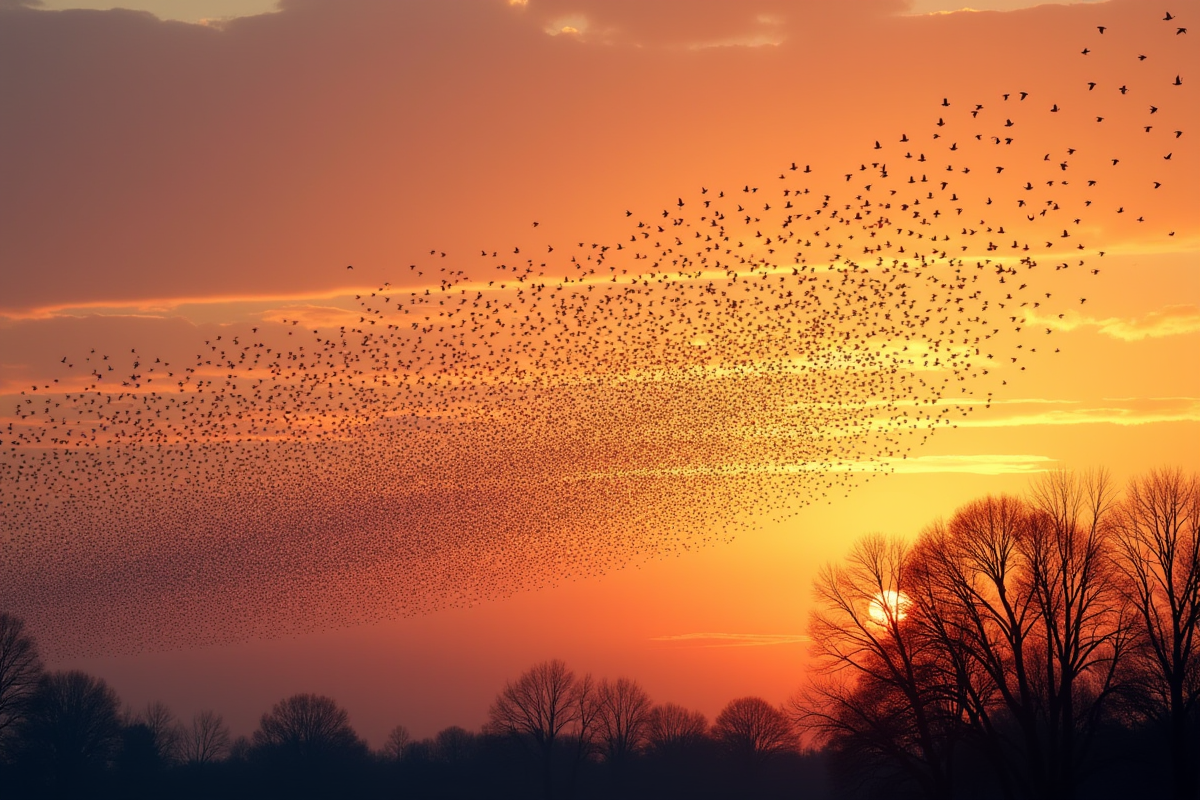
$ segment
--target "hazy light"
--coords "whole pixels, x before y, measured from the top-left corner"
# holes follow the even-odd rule
[[[892,590],[884,590],[872,599],[868,608],[868,613],[872,621],[882,625],[888,624],[892,619],[899,620],[905,619],[907,615],[907,608],[911,605],[911,601],[906,594]]]

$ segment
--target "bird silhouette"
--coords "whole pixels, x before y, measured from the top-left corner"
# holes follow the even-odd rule
[[[611,236],[555,241],[536,220],[512,243],[469,252],[439,248],[381,281],[347,290],[333,322],[302,309],[197,336],[184,354],[119,352],[93,344],[50,363],[64,383],[27,384],[0,433],[0,600],[35,623],[60,655],[79,656],[225,643],[460,607],[720,544],[890,470],[933,435],[987,404],[995,392],[1056,357],[1027,337],[1049,335],[1100,270],[1087,262],[1104,255],[1098,224],[1155,223],[1147,197],[1188,160],[1167,148],[1184,133],[1146,126],[1145,100],[1127,104],[1098,85],[1143,92],[1132,58],[1100,48],[1085,66],[1106,68],[1104,81],[1028,86],[1043,103],[994,105],[1019,92],[931,101],[919,129],[862,131],[857,159],[800,166],[789,157],[739,192],[709,185],[632,199],[604,223]],[[1150,110],[1174,121],[1178,94],[1162,88]],[[1072,114],[1098,132],[1085,143],[1073,139]],[[1123,137],[1143,127],[1137,137],[1163,158],[1148,157]],[[1136,41],[1159,64],[1161,40]]]

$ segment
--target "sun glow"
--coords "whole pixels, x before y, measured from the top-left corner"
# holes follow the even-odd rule
[[[880,625],[886,625],[893,619],[897,621],[905,619],[907,615],[907,609],[911,605],[911,601],[905,593],[892,590],[883,590],[872,599],[868,607],[868,613],[871,620]]]

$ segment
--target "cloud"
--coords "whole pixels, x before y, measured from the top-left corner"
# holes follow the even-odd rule
[[[73,302],[36,307],[0,314],[0,327],[35,320],[46,320],[92,316],[107,317],[154,317],[181,316],[198,323],[214,318],[230,322],[261,318],[283,304],[299,308],[313,306],[318,301],[350,300],[354,295],[370,293],[378,287],[351,287],[341,286],[324,291],[312,292],[292,292],[234,295],[219,295],[138,299],[134,298]]]
[[[235,18],[273,12],[277,10],[277,0],[35,0],[24,4],[51,10],[75,10],[82,9],[106,11],[115,7],[136,11],[147,12],[162,20],[167,20],[211,24],[230,20]],[[0,9],[6,3],[14,0],[0,0]],[[21,5],[24,0],[16,0],[16,5]]]
[[[1093,405],[1064,409],[1059,408],[1029,413],[1012,413],[1002,416],[974,416],[956,423],[960,428],[987,428],[1047,425],[1110,424],[1128,426],[1167,422],[1191,422],[1200,421],[1200,398],[1184,397],[1163,398],[1112,398],[1101,401],[1102,405]]]
[[[1193,304],[1168,305],[1160,310],[1149,312],[1141,316],[1125,318],[1117,317],[1099,318],[1085,316],[1077,312],[1067,312],[1063,317],[1030,315],[1029,320],[1034,324],[1042,324],[1049,328],[1067,331],[1093,329],[1101,334],[1127,342],[1189,334],[1200,331],[1200,306]]]
[[[1015,11],[1044,4],[1045,0],[975,0],[968,4],[963,4],[961,0],[912,0],[908,13],[912,15],[935,14],[950,14],[964,12],[995,11]],[[1076,2],[1101,2],[1104,0],[1076,0]],[[1065,1],[1060,4],[1070,4]]]
[[[861,145],[925,116],[926,91],[911,76],[953,61],[959,69],[938,73],[939,94],[959,96],[1001,89],[980,39],[1038,32],[1026,56],[1003,73],[1003,86],[1056,71],[1057,57],[1040,43],[1061,40],[1063,29],[1091,22],[1087,9],[1051,6],[1010,14],[900,17],[908,5],[897,0],[720,2],[713,0],[531,0],[522,6],[500,1],[289,0],[278,13],[242,17],[217,27],[164,22],[147,13],[29,10],[4,0],[0,30],[0,63],[7,124],[0,154],[0,217],[6,221],[4,261],[22,266],[7,275],[0,310],[18,314],[63,304],[180,297],[321,293],[344,278],[350,262],[361,280],[390,279],[437,248],[462,267],[482,252],[513,253],[515,233],[537,218],[558,242],[611,239],[625,209],[648,215],[698,181],[727,188],[755,176],[773,177],[794,158],[816,165],[857,162]],[[1162,217],[1191,221],[1195,203],[1168,184],[1161,189]],[[589,43],[613,42],[621,47],[579,46],[543,29],[565,19]],[[828,108],[839,108],[838,125],[812,124]],[[793,103],[797,76],[820,74]]]
[[[1012,455],[976,454],[974,455],[957,455],[923,456],[905,459],[884,459],[884,464],[894,472],[900,474],[962,473],[988,475],[1031,474],[1046,471],[1053,468],[1056,461],[1046,456],[1034,455]]]
[[[286,323],[300,322],[306,327],[326,327],[349,326],[359,323],[361,316],[358,312],[332,306],[306,305],[291,305],[275,308],[262,312],[261,317],[264,321]]]
[[[522,4],[522,10],[543,26],[547,33],[556,35],[568,26],[583,40],[612,45],[698,49],[735,46],[752,47],[781,44],[790,34],[816,27],[827,27],[831,19],[854,15],[861,21],[899,13],[907,7],[905,0],[844,0],[838,3],[815,3],[798,0],[763,0],[755,5],[717,0],[572,0],[534,0]]]
[[[808,643],[812,638],[803,634],[770,634],[724,633],[704,632],[666,635],[651,637],[651,641],[685,644],[702,647],[734,647],[765,646]]]
[[[616,478],[639,478],[716,476],[727,477],[758,475],[794,475],[806,473],[850,472],[892,472],[906,474],[962,473],[992,475],[1038,473],[1052,468],[1056,461],[1048,456],[1015,454],[974,454],[965,455],[923,456],[907,458],[888,457],[863,461],[817,462],[782,464],[733,463],[662,468],[648,468],[613,471],[593,471],[569,480],[606,480]]]
[[[1148,338],[1155,338],[1196,332],[1200,330],[1200,305],[1172,305],[1159,311],[1151,312],[1139,318],[1125,319],[1112,318],[1096,322],[1101,333],[1127,341],[1136,341]]]

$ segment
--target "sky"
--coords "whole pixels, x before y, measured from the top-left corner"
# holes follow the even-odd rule
[[[453,723],[476,728],[505,679],[550,656],[597,675],[637,677],[653,696],[715,714],[728,699],[753,693],[779,703],[803,682],[811,578],[865,532],[909,535],[982,493],[1020,492],[1045,469],[1106,467],[1118,484],[1156,465],[1200,465],[1200,222],[1195,84],[1194,3],[1177,3],[1170,22],[1141,2],[947,4],[885,0],[411,2],[298,0],[282,3],[145,1],[132,12],[78,3],[0,4],[0,420],[7,434],[0,517],[0,603],[28,616],[52,668],[80,667],[106,678],[131,705],[162,699],[182,716],[213,707],[243,734],[276,699],[300,690],[334,695],[374,746],[398,722],[425,736]],[[877,229],[887,250],[857,253],[868,224],[805,228],[794,259],[783,204],[867,216],[929,175],[931,200],[949,171],[926,229],[941,246],[916,245],[909,218]],[[989,314],[989,339],[955,351],[935,313],[906,328],[883,323],[873,309],[898,309],[896,274],[970,314]],[[688,250],[679,234],[722,208],[721,230],[757,255]],[[490,347],[570,298],[558,339]],[[436,298],[472,309],[470,336],[429,327]],[[213,405],[183,407],[144,379],[159,361],[190,366],[171,395]],[[755,305],[700,319],[712,283]],[[828,282],[836,250],[859,261],[849,293]],[[785,280],[802,296],[808,274],[816,300],[777,320]],[[81,451],[53,430],[83,434],[84,415],[107,414]],[[363,385],[401,373],[400,363],[421,380],[370,395]],[[854,342],[856,367],[827,367]],[[226,424],[263,425],[243,444]],[[248,357],[211,360],[231,340]],[[329,403],[318,406],[311,389],[328,378]],[[875,320],[872,336],[858,333],[858,311]],[[924,421],[900,431],[900,407]],[[929,354],[898,362],[888,347]],[[382,316],[382,296],[409,316]],[[250,362],[276,383],[255,383]],[[386,413],[362,398],[394,400]]]
[[[86,9],[105,10],[120,8],[148,12],[163,20],[172,20],[193,23],[209,20],[225,20],[274,12],[279,10],[279,3],[274,0],[136,0],[119,5],[103,0],[44,0],[27,4],[46,10]],[[1009,11],[1035,5],[1023,0],[987,0],[966,5],[942,0],[913,0],[904,11],[910,14],[923,14],[959,11],[965,9],[980,11]]]

